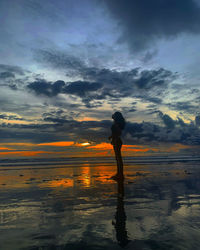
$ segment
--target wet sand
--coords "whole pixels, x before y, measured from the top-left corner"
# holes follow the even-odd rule
[[[89,163],[57,166],[52,168],[28,167],[13,166],[9,168],[1,167],[0,178],[0,249],[71,249],[110,249],[153,249],[181,249],[200,249],[200,162],[177,162],[171,162],[144,164],[126,164],[125,169],[125,181],[120,184],[110,178],[115,174],[116,168],[114,164]]]

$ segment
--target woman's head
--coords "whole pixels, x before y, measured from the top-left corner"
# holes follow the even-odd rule
[[[126,123],[124,118],[121,113],[122,112],[115,112],[112,116],[112,117],[115,122],[116,123],[117,123],[120,128],[123,129],[124,129]]]

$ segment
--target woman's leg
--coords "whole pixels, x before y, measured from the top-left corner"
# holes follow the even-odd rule
[[[121,153],[121,144],[117,145],[114,145],[115,157],[116,157],[117,165],[117,175],[122,176],[123,176],[123,163]]]
[[[118,150],[118,169],[119,167],[118,172],[121,177],[122,175],[123,177],[123,162],[121,154],[121,145],[119,145]]]

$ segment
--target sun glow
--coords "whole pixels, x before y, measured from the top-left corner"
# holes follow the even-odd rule
[[[84,142],[86,143],[82,143],[79,145],[84,146],[89,146],[91,144],[88,142]]]

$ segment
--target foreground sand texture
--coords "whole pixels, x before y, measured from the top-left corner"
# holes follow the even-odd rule
[[[0,206],[0,249],[82,249],[122,249],[159,249],[181,249],[200,249],[200,161],[170,162],[169,161],[140,164],[126,164],[125,168],[124,195],[120,191],[118,183],[110,178],[116,172],[116,167],[113,163],[89,162],[80,162],[69,165],[48,166],[30,166],[26,165],[10,166],[1,166],[0,183],[0,195],[1,199]]]

